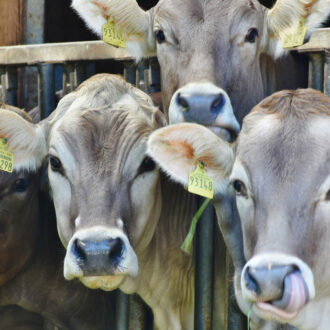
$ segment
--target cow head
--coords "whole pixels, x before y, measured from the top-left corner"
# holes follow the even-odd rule
[[[15,166],[12,173],[5,172],[0,170],[0,268],[0,285],[3,285],[17,275],[28,262],[35,252],[38,240],[39,224],[39,204],[38,200],[39,178],[39,172],[35,167],[23,169],[21,166]],[[19,120],[26,121],[30,124],[31,120],[25,112],[13,107],[7,106],[2,104],[0,111],[1,116],[5,113],[12,115],[17,116]],[[5,134],[1,131],[0,136],[7,138],[10,145],[14,143],[15,137]],[[11,123],[7,122],[8,126]]]
[[[236,293],[240,306],[247,315],[252,307],[252,315],[267,320],[276,320],[282,323],[289,323],[300,329],[324,329],[329,325],[328,311],[317,312],[325,308],[325,300],[329,298],[328,289],[330,278],[330,267],[328,267],[330,221],[330,100],[324,95],[313,90],[282,91],[267,98],[254,108],[250,114],[244,119],[242,131],[239,138],[236,157],[231,176],[231,181],[236,193],[236,199],[242,226],[244,242],[244,252],[247,262],[242,272],[240,283],[236,289]]]
[[[89,28],[101,36],[102,26],[111,15],[116,25],[128,34],[128,50],[138,59],[156,52],[161,67],[162,89],[164,107],[168,112],[170,123],[187,122],[196,122],[211,128],[219,135],[228,139],[239,131],[239,125],[229,112],[230,105],[229,96],[233,105],[235,115],[240,123],[245,114],[266,95],[267,81],[262,58],[267,54],[275,58],[286,52],[282,47],[281,37],[296,30],[301,17],[307,17],[306,26],[309,32],[327,18],[330,11],[329,0],[308,1],[304,0],[278,0],[274,8],[269,10],[255,0],[222,1],[216,0],[207,1],[199,0],[162,0],[153,8],[146,12],[139,8],[135,0],[72,0],[72,6],[86,22]]]
[[[46,146],[44,154],[49,160],[48,175],[56,213],[59,236],[67,250],[64,262],[64,275],[66,279],[79,278],[87,287],[108,290],[116,288],[123,282],[126,276],[135,277],[138,273],[138,251],[150,242],[160,213],[161,197],[158,171],[154,163],[146,154],[146,146],[147,138],[151,131],[166,123],[162,115],[147,95],[128,84],[122,79],[112,75],[98,75],[86,81],[74,92],[64,97],[51,117],[40,125],[20,127],[20,122],[13,120],[11,128],[2,125],[3,119],[8,120],[9,114],[0,115],[0,133],[5,132],[11,136],[22,134],[21,142],[13,138],[12,151],[19,160],[21,149],[20,144],[29,142]],[[35,152],[24,157],[35,158]]]

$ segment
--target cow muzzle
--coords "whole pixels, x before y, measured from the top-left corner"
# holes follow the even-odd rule
[[[272,255],[269,259],[267,256],[257,256],[249,261],[243,270],[241,278],[241,285],[243,298],[254,305],[253,311],[260,317],[269,320],[274,318],[281,322],[285,322],[294,318],[315,294],[315,290],[313,282],[313,276],[309,267],[303,262],[297,258],[283,255],[280,259]]]
[[[74,234],[68,245],[64,263],[64,277],[69,280],[74,278],[78,278],[87,286],[91,288],[100,288],[106,290],[111,290],[117,288],[122,282],[126,276],[136,277],[138,273],[138,262],[137,257],[127,237],[121,229],[99,226],[80,230]]]
[[[211,83],[207,82],[201,83],[189,83],[175,92],[171,100],[169,110],[169,119],[171,124],[183,122],[194,122],[205,126],[212,130],[217,135],[227,141],[231,142],[235,140],[240,130],[239,124],[234,114],[230,99],[225,91]]]

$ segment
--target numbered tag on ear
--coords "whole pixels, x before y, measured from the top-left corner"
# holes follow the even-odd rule
[[[302,18],[299,23],[298,29],[296,33],[294,34],[289,34],[284,38],[283,43],[283,48],[290,48],[297,47],[303,45],[305,37],[307,30],[306,25],[305,27],[306,18]]]
[[[117,47],[126,48],[126,37],[124,33],[117,28],[112,18],[109,18],[107,23],[103,25],[102,30],[102,37],[103,41],[113,46]]]
[[[14,162],[14,157],[13,153],[9,151],[6,138],[0,138],[0,170],[5,171],[10,173],[13,172]]]
[[[205,166],[203,162],[199,162],[201,163],[198,163],[195,170],[189,174],[189,180],[188,191],[195,194],[211,199],[213,198],[214,192],[214,182],[212,178],[208,176],[205,170]]]

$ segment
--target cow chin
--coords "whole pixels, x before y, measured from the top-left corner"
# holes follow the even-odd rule
[[[83,277],[79,278],[82,283],[87,287],[91,289],[101,289],[105,291],[111,291],[116,289],[121,285],[125,278],[125,275],[117,275],[113,276],[93,276]]]

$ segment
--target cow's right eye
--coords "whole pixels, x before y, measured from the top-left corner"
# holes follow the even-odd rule
[[[154,34],[155,36],[155,38],[157,42],[158,43],[160,44],[166,41],[166,38],[164,32],[161,30],[156,30]]]
[[[234,180],[232,183],[234,190],[235,188],[236,194],[236,195],[243,196],[247,196],[247,191],[245,185],[242,181],[238,180]]]
[[[58,172],[62,170],[62,164],[60,160],[58,160],[60,159],[54,156],[50,156],[49,158],[49,162],[52,170],[56,172]]]

